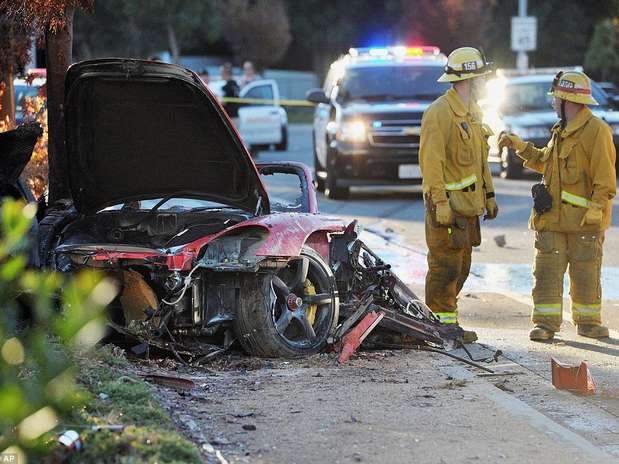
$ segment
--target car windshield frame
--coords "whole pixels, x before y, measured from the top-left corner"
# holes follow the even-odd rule
[[[383,66],[371,65],[349,67],[339,83],[338,98],[341,102],[360,100],[364,101],[387,100],[433,100],[444,94],[450,85],[436,81],[443,72],[443,67],[428,65],[402,64],[387,64]],[[418,79],[420,85],[414,85]]]
[[[543,111],[552,111],[552,97],[547,95],[552,85],[552,81],[537,81],[533,82],[506,82],[505,89],[500,106],[500,110],[502,114],[510,115],[524,112]],[[592,82],[592,94],[599,104],[598,108],[606,108],[610,107],[607,94],[603,90],[597,83]],[[533,104],[526,105],[524,100],[521,105],[514,103],[514,95],[524,96],[525,95],[522,91],[525,86],[535,90],[535,96],[538,100]],[[520,92],[514,92],[515,87],[521,87]],[[544,98],[544,102],[542,105],[540,96]]]
[[[159,211],[166,212],[183,212],[228,209],[240,209],[237,207],[210,200],[186,196],[173,196],[169,198],[156,209]],[[149,211],[165,198],[159,197],[157,198],[150,198],[124,201],[125,202],[109,206],[99,211],[124,211],[128,210],[141,211]],[[188,205],[182,205],[180,200],[188,202]]]

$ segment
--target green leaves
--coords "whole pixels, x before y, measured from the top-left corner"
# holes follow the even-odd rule
[[[608,19],[598,22],[596,26],[587,51],[585,57],[585,66],[587,71],[592,73],[597,78],[602,81],[616,80],[616,77],[619,72],[619,18]]]
[[[116,296],[116,286],[102,274],[86,270],[73,277],[27,268],[26,253],[30,229],[37,208],[12,200],[6,200],[0,210],[0,350],[0,451],[12,446],[32,457],[45,450],[45,443],[56,424],[69,416],[83,401],[75,382],[75,369],[67,354],[76,347],[89,348],[99,341],[104,331],[104,307]]]

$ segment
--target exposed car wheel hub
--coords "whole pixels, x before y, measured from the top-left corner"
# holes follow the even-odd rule
[[[292,293],[288,295],[287,300],[287,304],[288,308],[292,311],[296,310],[303,305],[303,299],[293,293]]]
[[[330,290],[328,277],[324,275],[315,262],[304,256],[290,264],[288,268],[273,278],[273,286],[275,297],[275,304],[274,321],[277,331],[287,344],[298,347],[308,347],[320,340],[325,339],[329,330],[334,297]]]

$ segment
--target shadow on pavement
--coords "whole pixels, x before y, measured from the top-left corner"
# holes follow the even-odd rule
[[[566,345],[575,348],[604,354],[619,357],[619,349],[614,348],[605,346],[597,345],[589,343],[570,340],[560,340]],[[619,346],[619,341],[614,339],[602,339],[601,341],[607,344]],[[556,339],[554,340],[560,341]]]

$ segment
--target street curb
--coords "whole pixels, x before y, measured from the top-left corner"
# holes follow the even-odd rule
[[[498,388],[486,381],[479,379],[475,374],[460,366],[437,366],[440,371],[451,376],[455,379],[471,382],[470,386],[483,396],[493,402],[511,415],[523,419],[530,425],[566,449],[573,449],[590,459],[602,462],[613,462],[614,458],[578,434],[557,423],[522,401]]]

